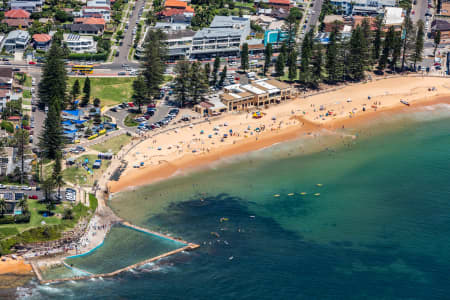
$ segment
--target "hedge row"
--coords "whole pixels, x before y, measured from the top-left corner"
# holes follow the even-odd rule
[[[14,125],[10,122],[4,120],[0,123],[0,127],[10,133],[13,133],[14,131]]]
[[[108,56],[108,53],[104,53],[97,53],[93,54],[85,53],[71,53],[68,58],[72,60],[80,60],[99,61],[103,61],[107,60]]]
[[[24,223],[28,223],[30,219],[30,215],[29,213],[27,214],[18,215],[10,216],[4,216],[0,218],[0,224],[5,224]]]

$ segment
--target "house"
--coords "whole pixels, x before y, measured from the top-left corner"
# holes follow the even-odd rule
[[[27,28],[31,26],[32,22],[32,20],[30,19],[5,19],[1,21],[3,22],[2,23],[6,24],[10,27],[23,28]]]
[[[5,18],[10,19],[29,19],[30,17],[30,13],[22,9],[12,9],[4,13]]]
[[[240,52],[240,48],[246,40],[248,35],[250,34],[250,19],[245,17],[227,16],[215,16],[209,28],[204,28],[196,32],[193,41],[191,56],[198,58],[207,57],[213,57],[218,55],[225,56],[237,56]]]
[[[293,8],[293,5],[290,0],[269,0],[267,4],[270,7],[274,9],[284,9],[289,11],[292,6]]]
[[[436,19],[431,23],[431,35],[434,39],[436,32],[440,31],[441,33],[441,43],[446,43],[448,42],[444,40],[450,39],[450,23],[448,22],[449,21]]]
[[[91,0],[87,1],[87,6],[90,7],[110,7],[111,3],[111,1],[109,0]]]
[[[33,45],[35,49],[42,50],[46,51],[47,50],[50,48],[52,37],[48,34],[34,34],[32,38],[33,40]]]
[[[221,102],[219,95],[215,94],[215,95],[206,96],[206,99],[198,104],[194,106],[194,111],[202,115],[203,116],[215,116],[227,111],[227,106]]]
[[[279,103],[286,100],[294,98],[296,94],[295,90],[290,85],[276,80],[260,79],[261,80],[256,80],[249,84],[244,85],[236,84],[224,87],[224,93],[220,95],[222,101],[229,111],[240,111],[255,108],[259,108],[270,104]]]
[[[326,15],[323,21],[324,25],[323,31],[326,32],[332,32],[336,24],[338,24],[339,30],[342,30],[345,22],[346,22],[343,16],[341,15]]]
[[[166,31],[166,40],[165,42],[167,46],[168,52],[168,60],[184,59],[189,57],[191,50],[193,38],[196,32],[188,29],[186,30],[170,30]],[[141,43],[136,49],[135,56],[140,59],[144,56],[145,50]]]
[[[27,47],[30,40],[30,36],[28,32],[27,31],[19,30],[15,30],[10,32],[9,33],[5,39],[4,39],[2,47],[5,51],[12,52],[16,50],[23,50]]]
[[[289,14],[289,10],[283,9],[284,8],[281,8],[277,9],[273,9],[271,13],[268,15],[274,18],[279,20],[283,20],[283,21],[287,18]]]
[[[387,7],[385,8],[384,19],[384,26],[387,28],[391,26],[392,26],[396,27],[400,29],[402,26],[404,18],[403,13],[403,9],[399,7]]]
[[[2,110],[6,107],[6,103],[10,100],[11,92],[10,90],[6,89],[0,89],[0,111],[4,111]]]
[[[66,25],[67,30],[68,29],[72,32],[74,33],[88,35],[94,35],[99,36],[97,35],[102,35],[104,30],[104,25],[100,24],[70,24]]]
[[[82,8],[81,15],[84,17],[96,17],[100,16],[102,18],[107,22],[109,22],[111,18],[111,10],[109,6],[86,6]]]
[[[82,36],[75,34],[64,34],[63,36],[63,40],[67,45],[67,46],[72,52],[81,53],[95,53],[96,51],[96,45],[97,45],[92,36]]]
[[[439,16],[450,17],[450,2],[442,2],[441,7],[441,8]]]
[[[77,18],[74,20],[74,24],[83,24],[98,25],[102,25],[104,29],[106,25],[106,21],[104,19],[100,18],[86,17],[88,18]]]
[[[38,11],[41,11],[42,7],[44,3],[44,0],[10,0],[10,5],[11,9],[21,9],[25,10],[30,13]]]
[[[260,26],[266,29],[270,26],[270,24],[276,21],[276,19],[272,17],[264,15],[259,15],[255,16],[251,16],[250,19],[251,21]]]
[[[5,90],[5,89],[9,91],[11,90],[13,81],[13,71],[11,67],[0,67],[0,90]]]

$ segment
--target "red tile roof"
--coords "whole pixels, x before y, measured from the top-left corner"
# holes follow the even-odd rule
[[[18,26],[26,27],[30,26],[31,22],[32,23],[31,19],[5,19],[1,21],[11,27],[20,27]]]
[[[165,4],[163,5],[166,7],[181,8],[185,8],[187,7],[187,3],[182,1],[174,0],[166,0]]]
[[[269,0],[269,4],[279,4],[290,5],[290,0]]]
[[[8,11],[4,14],[6,18],[13,19],[26,19],[30,17],[30,13],[22,9],[14,9],[9,11]]]
[[[11,116],[7,118],[9,119],[7,120],[12,121],[19,121],[20,120],[20,116]]]
[[[52,39],[50,35],[46,34],[34,34],[32,37],[34,41],[44,43],[50,41]]]
[[[91,7],[87,6],[82,9],[99,9],[106,10],[110,10],[110,7],[106,6],[95,6]]]
[[[86,18],[76,18],[74,21],[75,24],[92,24],[105,25],[106,23],[106,21],[105,20],[101,18],[88,17]]]

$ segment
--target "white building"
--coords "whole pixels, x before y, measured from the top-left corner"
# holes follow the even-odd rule
[[[191,56],[196,57],[208,57],[220,55],[239,55],[240,51],[240,48],[245,41],[250,32],[250,18],[245,17],[225,16],[216,16],[213,20],[209,28],[198,30],[193,39],[193,44],[191,52]]]
[[[384,25],[388,27],[391,26],[402,25],[404,17],[403,16],[403,9],[399,7],[387,7],[385,8],[384,19]]]
[[[67,45],[67,46],[72,52],[79,53],[96,53],[96,43],[93,38],[92,36],[82,36],[74,34],[64,34],[64,41]]]
[[[109,22],[111,18],[111,10],[109,6],[87,6],[82,9],[81,14],[84,17],[95,17],[100,16],[107,22]]]
[[[27,31],[19,30],[15,30],[10,32],[9,32],[7,36],[4,40],[2,46],[5,51],[12,52],[16,50],[24,50],[28,45],[30,41],[30,36],[28,32]]]
[[[345,15],[357,14],[368,15],[382,13],[385,7],[395,7],[397,4],[397,0],[332,0],[330,3],[340,8]]]

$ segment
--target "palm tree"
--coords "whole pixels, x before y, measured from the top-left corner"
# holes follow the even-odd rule
[[[17,207],[21,208],[22,212],[22,213],[26,213],[28,210],[28,204],[26,199],[25,197],[21,199],[20,200],[17,205]]]
[[[0,215],[3,217],[7,210],[7,208],[6,201],[4,199],[0,199]]]

